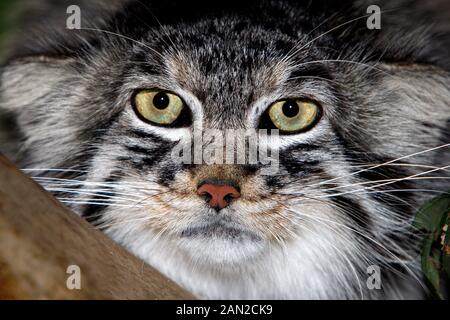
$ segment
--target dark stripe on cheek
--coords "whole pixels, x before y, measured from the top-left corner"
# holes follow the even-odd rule
[[[162,168],[159,172],[158,177],[158,183],[162,184],[163,185],[168,186],[169,182],[173,181],[175,178],[176,172],[180,170],[180,169],[178,166],[174,165],[172,166],[166,166]]]
[[[361,205],[354,200],[344,195],[332,196],[335,191],[324,191],[330,195],[329,199],[330,199],[336,206],[344,211],[359,227],[359,231],[368,231],[370,228],[371,221],[369,212],[363,209]]]
[[[410,190],[415,188],[414,183],[410,180],[401,180],[403,181],[389,182],[381,182],[382,186],[378,188],[374,187],[368,195],[375,201],[388,205],[390,209],[398,214],[409,216],[414,214],[414,211],[411,205],[414,205],[414,192],[402,191],[400,190]],[[357,175],[360,177],[369,181],[374,181],[392,179],[399,179],[408,177],[410,174],[405,170],[395,167],[384,166],[375,169],[362,172]],[[383,159],[378,163],[383,163],[390,160]],[[373,191],[384,191],[379,193]],[[382,193],[387,190],[389,192]]]
[[[323,171],[320,167],[320,163],[321,163],[319,159],[311,159],[308,155],[308,151],[316,150],[315,146],[308,145],[308,146],[301,145],[291,149],[281,152],[279,158],[280,165],[291,175],[298,175],[299,173],[305,175],[310,174],[318,174]]]
[[[311,161],[305,161],[291,160],[287,160],[289,161],[284,161],[282,164],[288,173],[293,175],[297,175],[300,173],[304,175],[307,175],[318,174],[324,171],[319,167],[320,163],[321,162],[317,160]]]
[[[406,191],[396,191],[392,193],[377,193],[373,191],[386,191],[408,189],[414,189],[414,183],[410,180],[403,180],[395,182],[379,182],[384,185],[378,188],[369,189],[368,196],[374,201],[388,206],[390,210],[402,215],[410,215],[414,214],[410,204],[414,204],[414,193]],[[393,160],[393,158],[384,157],[370,152],[369,150],[363,150],[357,147],[351,145],[345,140],[343,136],[336,132],[336,135],[346,158],[352,162],[358,164],[368,164],[372,166],[385,163]],[[375,186],[379,180],[395,179],[404,178],[410,175],[409,171],[396,166],[383,165],[373,169],[367,170],[355,169],[353,173],[359,172],[355,176],[366,181],[372,181],[375,183],[367,186]]]
[[[84,206],[82,213],[82,217],[86,219],[89,223],[95,226],[99,226],[99,222],[103,215],[103,212],[107,209],[109,205],[105,203],[104,205],[100,204],[89,204]],[[95,202],[107,199],[111,199],[115,196],[114,189],[110,186],[103,186],[107,192],[108,198],[103,197],[105,194],[105,192],[99,192],[90,199],[90,202]],[[117,171],[114,171],[109,178],[102,181],[106,184],[111,183],[115,183],[119,181],[121,177],[121,173]]]
[[[89,205],[86,205],[83,211],[82,216],[88,222],[94,226],[98,226],[100,218],[102,217],[102,213],[106,210],[107,205],[91,204],[87,204]],[[94,201],[102,199],[101,197],[95,196],[94,197]]]
[[[142,146],[137,144],[127,145],[125,147],[128,151],[136,155],[136,156],[128,154],[124,156],[117,158],[117,160],[129,162],[132,167],[139,171],[141,171],[158,165],[166,155],[177,144],[173,142],[164,140],[158,136],[140,129],[132,128],[125,133],[125,135],[144,140],[143,141]],[[152,144],[149,148],[145,147],[150,141]]]
[[[145,139],[152,140],[150,141],[162,142],[162,139],[155,135],[151,133],[149,133],[139,129],[130,129],[129,132],[129,134],[135,137]]]
[[[130,160],[130,165],[135,169],[138,171],[144,171],[147,169],[154,167],[157,163],[157,161],[161,159],[161,157],[157,155],[152,155],[154,156],[150,156],[139,158],[140,157],[129,158]]]
[[[82,144],[81,148],[78,152],[74,152],[74,157],[65,161],[64,163],[60,164],[61,167],[74,168],[78,170],[83,170],[90,171],[90,162],[98,152],[98,147],[104,142],[104,137],[108,132],[110,128],[117,120],[119,116],[119,112],[109,118],[105,119],[103,123],[98,124],[98,127],[91,129],[84,130],[79,136],[78,139],[89,143]],[[46,172],[44,176],[67,179],[73,179],[79,181],[83,181],[87,178],[85,172],[81,175],[77,172],[66,171],[68,172],[60,172],[56,173],[52,172]],[[73,197],[73,193],[69,192],[53,192],[56,198],[62,198],[60,197],[68,198]],[[70,188],[77,189],[81,188],[83,184],[75,184],[70,186]]]
[[[264,176],[265,181],[268,187],[277,189],[281,189],[290,184],[296,184],[300,187],[303,183],[302,179],[311,176],[324,176],[324,171],[321,166],[321,159],[314,159],[307,153],[318,150],[327,150],[326,147],[314,144],[303,144],[301,143],[282,151],[280,151],[279,158],[280,169],[288,172],[280,175]]]
[[[300,173],[307,174],[318,174],[321,170],[319,167],[320,163],[320,159],[312,159],[308,156],[308,152],[321,149],[323,148],[319,146],[312,144],[298,144],[280,152],[279,159],[280,165],[290,174],[295,175]]]
[[[134,145],[125,145],[126,149],[131,152],[136,153],[147,155],[155,152],[155,150],[153,149],[148,149],[140,146]]]

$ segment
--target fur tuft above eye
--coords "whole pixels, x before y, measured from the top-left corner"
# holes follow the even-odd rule
[[[184,102],[178,95],[168,92],[160,90],[141,90],[134,96],[133,101],[136,112],[142,119],[156,125],[165,126],[180,126],[179,120],[185,108]]]
[[[265,113],[262,118],[260,126],[268,129],[273,128],[279,129],[281,134],[293,134],[303,132],[310,129],[319,121],[322,112],[320,106],[315,102],[309,100],[293,99],[287,99],[278,101],[272,104]]]

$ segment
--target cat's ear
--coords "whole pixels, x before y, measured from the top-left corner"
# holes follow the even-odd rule
[[[353,123],[347,126],[348,130],[352,128],[357,128],[357,132],[353,131],[352,134],[361,137],[360,141],[366,142],[368,150],[387,150],[394,156],[401,156],[448,142],[450,138],[450,73],[444,69],[432,65],[405,63],[384,63],[377,66],[377,70],[371,71],[379,75],[353,91],[352,95],[360,100],[356,108],[357,117],[353,118]]]
[[[43,102],[49,99],[55,92],[59,88],[63,89],[70,77],[69,69],[73,61],[69,58],[59,58],[44,56],[32,56],[13,60],[7,64],[2,68],[1,79],[1,108],[19,115],[26,114],[35,115],[35,113],[44,112],[48,106]]]
[[[77,90],[74,85],[74,81],[73,61],[69,58],[56,58],[40,56],[16,59],[3,66],[1,71],[0,92],[0,111],[5,111],[8,116],[14,124],[14,132],[20,134],[20,142],[21,148],[36,146],[41,146],[43,150],[52,150],[56,139],[66,139],[75,129],[69,126],[70,120],[67,116],[70,112],[67,107],[74,101],[69,100]],[[47,159],[48,155],[40,148],[35,150],[35,158]],[[67,140],[64,145],[68,145]]]

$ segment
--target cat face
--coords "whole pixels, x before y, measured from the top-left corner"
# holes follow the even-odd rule
[[[308,64],[296,66],[297,59],[283,60],[296,44],[295,40],[269,30],[264,33],[257,28],[242,29],[242,22],[206,21],[192,26],[186,31],[159,30],[166,37],[155,42],[153,33],[149,35],[143,46],[140,42],[133,46],[134,53],[129,56],[129,43],[126,48],[125,76],[119,79],[107,79],[101,86],[106,86],[115,81],[121,81],[119,111],[99,144],[101,151],[92,158],[92,172],[87,177],[88,182],[112,181],[137,205],[126,203],[127,208],[110,206],[84,205],[76,209],[89,220],[101,226],[105,224],[108,233],[127,238],[125,226],[145,226],[142,232],[170,238],[195,261],[221,268],[226,265],[242,264],[263,255],[272,245],[283,245],[298,238],[300,221],[296,211],[303,211],[313,215],[325,215],[332,210],[316,200],[298,199],[309,184],[319,183],[329,178],[321,168],[328,160],[333,163],[344,156],[338,149],[333,155],[322,152],[326,144],[335,145],[337,138],[332,129],[331,117],[336,112],[331,77],[321,66],[312,67],[316,76],[309,77],[312,71]],[[234,164],[177,163],[173,157],[173,150],[183,137],[192,136],[199,126],[205,132],[203,140],[208,140],[207,130],[214,129],[225,135],[226,130],[235,130],[240,140],[239,130],[251,129],[283,129],[282,125],[278,128],[266,113],[279,101],[301,101],[316,105],[318,118],[308,130],[283,131],[272,139],[271,149],[276,148],[281,160],[277,171],[270,175],[262,175],[260,171],[269,165],[259,162],[252,164]],[[165,99],[179,99],[183,109],[172,123],[162,125],[138,108],[140,94],[149,96],[154,100],[141,103],[153,104],[157,93],[165,95]],[[223,208],[212,207],[209,203],[215,194],[199,194],[201,186],[211,184],[232,186],[239,196]],[[206,27],[209,31],[200,44],[195,38]],[[309,57],[304,56],[303,61],[318,60],[312,53]],[[319,196],[325,195],[318,188],[310,191]],[[83,199],[88,202],[92,199],[91,195]],[[104,62],[111,63],[110,58],[104,58]],[[208,144],[204,141],[201,146],[205,149]],[[249,144],[259,144],[249,140]]]
[[[15,114],[24,137],[25,167],[39,169],[36,179],[63,202],[132,251],[199,295],[209,297],[341,297],[359,297],[365,290],[360,279],[368,267],[375,264],[414,275],[414,269],[401,261],[412,260],[408,246],[413,246],[408,226],[421,195],[412,191],[424,188],[426,181],[408,178],[426,171],[423,166],[442,167],[448,157],[439,146],[444,142],[449,101],[448,74],[425,65],[388,63],[389,58],[416,54],[415,48],[377,47],[378,35],[356,26],[366,35],[358,42],[343,34],[327,34],[340,20],[319,26],[321,14],[282,2],[205,15],[199,8],[185,13],[185,19],[175,19],[185,8],[165,14],[158,11],[159,24],[141,22],[146,15],[139,4],[132,2],[124,13],[119,13],[105,29],[91,28],[83,31],[85,43],[64,53],[64,58],[35,57],[13,61],[3,73],[3,101]],[[224,135],[229,129],[237,133],[237,140],[246,138],[242,132],[249,129],[277,129],[274,134],[263,134],[262,139],[247,139],[247,147],[266,147],[269,153],[277,155],[276,170],[268,175],[261,172],[272,164],[258,160],[252,163],[209,163],[177,160],[173,151],[197,130],[202,133],[210,129]],[[207,133],[197,147],[203,152],[212,142]],[[237,286],[225,293],[217,289],[230,281]],[[435,182],[432,189],[443,187]],[[269,287],[265,294],[258,291]]]

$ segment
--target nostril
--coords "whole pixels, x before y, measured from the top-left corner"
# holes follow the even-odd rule
[[[205,199],[206,202],[208,202],[212,199],[212,195],[206,191],[202,191],[204,192],[198,193],[198,194]]]
[[[224,198],[227,202],[231,202],[234,199],[236,199],[240,197],[240,195],[237,191],[235,192],[231,192],[225,195]]]
[[[229,194],[225,195],[224,200],[228,203],[230,202],[235,198],[231,195],[233,194]]]
[[[204,198],[210,207],[222,209],[226,207],[230,204],[232,200],[240,197],[239,191],[233,186],[229,184],[209,183],[205,183],[200,186],[197,191],[198,195]]]

